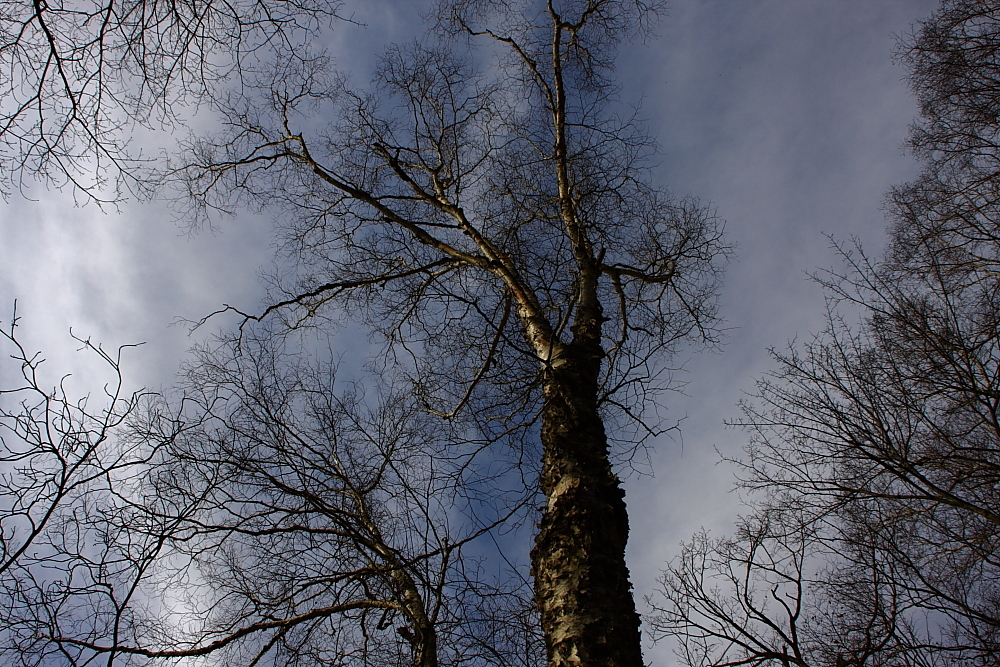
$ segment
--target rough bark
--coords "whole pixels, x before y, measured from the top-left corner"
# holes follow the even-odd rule
[[[628,521],[623,488],[610,466],[606,433],[597,409],[598,379],[602,354],[599,346],[570,344],[559,363],[545,372],[542,433],[543,463],[541,487],[548,500],[531,555],[536,597],[546,642],[550,667],[575,666],[642,667],[638,613],[635,609],[624,553],[628,535]]]

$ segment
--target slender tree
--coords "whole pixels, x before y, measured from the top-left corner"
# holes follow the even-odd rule
[[[352,315],[370,326],[386,344],[385,363],[406,374],[428,411],[449,420],[463,420],[486,438],[524,460],[524,434],[538,426],[542,457],[537,483],[545,505],[531,557],[535,596],[551,665],[642,665],[639,625],[624,557],[629,522],[620,481],[613,470],[609,433],[628,449],[659,428],[646,399],[668,383],[670,356],[683,341],[715,342],[715,289],[726,249],[712,211],[693,199],[678,200],[649,184],[648,159],[654,146],[618,98],[613,67],[618,44],[647,30],[660,5],[626,1],[572,0],[546,3],[480,2],[441,3],[434,12],[438,24],[423,41],[390,48],[377,65],[374,88],[360,92],[329,72],[322,58],[289,60],[257,82],[269,103],[233,100],[225,111],[230,132],[193,142],[184,164],[171,173],[187,190],[195,215],[247,203],[284,207],[284,247],[298,268],[297,281],[278,283],[271,306],[263,313],[295,327]],[[326,132],[308,132],[311,116],[335,116]]]
[[[106,363],[113,377],[104,387],[105,396],[94,399],[100,405],[92,406],[87,398],[73,401],[62,385],[46,392],[39,378],[42,355],[28,353],[15,335],[16,305],[10,328],[0,333],[5,358],[2,366],[4,381],[0,388],[0,513],[0,578],[9,585],[8,575],[22,566],[24,558],[32,559],[39,545],[49,539],[50,528],[59,522],[64,506],[86,489],[121,470],[128,470],[145,462],[144,457],[126,452],[107,456],[107,442],[136,409],[143,396],[124,392],[119,364],[122,350],[113,355],[85,340],[77,340]]]

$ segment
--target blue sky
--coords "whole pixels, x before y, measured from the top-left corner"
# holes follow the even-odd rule
[[[722,293],[723,315],[732,329],[722,352],[690,356],[685,365],[686,393],[664,396],[667,419],[682,419],[682,437],[658,441],[653,457],[654,476],[632,476],[626,481],[633,528],[629,557],[638,599],[651,590],[658,568],[677,551],[677,544],[703,525],[724,533],[740,508],[732,489],[733,469],[718,464],[717,450],[736,455],[747,436],[722,424],[739,413],[736,404],[770,366],[766,350],[808,338],[823,325],[824,295],[806,274],[839,264],[826,235],[845,241],[856,237],[875,255],[884,241],[883,197],[889,186],[916,176],[916,165],[901,147],[916,109],[903,79],[905,72],[892,62],[895,38],[937,5],[930,0],[674,0],[655,40],[625,49],[620,67],[624,99],[638,103],[662,149],[655,176],[678,195],[690,194],[714,203],[738,249]],[[15,297],[29,346],[45,351],[52,383],[70,370],[80,391],[99,390],[96,368],[68,337],[69,328],[108,347],[143,341],[148,344],[126,355],[127,378],[135,386],[168,386],[187,347],[193,343],[184,326],[169,326],[177,318],[198,318],[227,302],[251,310],[263,296],[257,273],[267,268],[272,252],[269,219],[245,214],[193,235],[180,228],[164,203],[127,204],[118,212],[103,212],[93,206],[75,207],[70,194],[34,189],[31,201],[15,198],[0,207],[0,318],[6,324]],[[368,27],[338,26],[330,39],[330,49],[344,69],[364,69],[381,44],[415,34],[422,2],[370,2],[356,6],[356,17]],[[668,644],[646,654],[657,665],[673,664]]]

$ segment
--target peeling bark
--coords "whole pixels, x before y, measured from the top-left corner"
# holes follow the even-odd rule
[[[623,488],[611,469],[605,430],[597,409],[598,379],[602,354],[599,346],[566,345],[561,365],[546,370],[542,429],[543,457],[541,487],[548,501],[531,556],[536,599],[547,644],[548,662],[551,667],[578,666],[642,667],[639,625],[624,555],[628,534],[628,521]]]

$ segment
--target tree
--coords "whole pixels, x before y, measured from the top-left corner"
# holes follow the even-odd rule
[[[0,632],[0,660],[5,664],[146,664],[207,656],[232,664],[415,664],[540,665],[540,642],[529,600],[518,580],[496,581],[485,575],[463,550],[515,513],[524,496],[510,496],[513,507],[503,507],[502,488],[493,488],[493,520],[461,513],[472,475],[479,490],[487,493],[491,481],[436,418],[432,419],[407,398],[385,390],[376,404],[365,406],[358,386],[345,391],[335,388],[335,368],[284,346],[289,340],[266,331],[243,335],[238,352],[227,340],[202,352],[189,371],[185,393],[178,403],[152,393],[125,401],[110,393],[108,407],[96,411],[42,391],[37,380],[38,358],[24,354],[12,331],[7,340],[18,354],[26,383],[0,395],[31,397],[0,413],[5,463],[17,465],[6,476],[0,525],[3,529],[3,628]],[[119,359],[95,349],[118,377]]]
[[[834,302],[827,331],[803,349],[775,355],[781,370],[763,382],[742,423],[754,433],[741,469],[743,488],[769,495],[753,509],[752,526],[777,513],[784,518],[761,533],[749,532],[734,542],[694,542],[665,576],[666,597],[657,631],[695,639],[702,648],[690,664],[912,665],[995,664],[1000,651],[1000,569],[996,547],[1000,534],[1000,422],[997,418],[1000,372],[1000,304],[997,300],[998,221],[997,74],[1000,69],[1000,4],[948,0],[900,45],[921,108],[921,118],[912,131],[911,146],[926,167],[918,180],[890,192],[888,210],[892,223],[889,247],[880,262],[870,262],[859,250],[843,253],[849,272],[821,277]],[[744,574],[739,580],[723,572],[735,596],[712,590],[712,563],[734,549],[753,556],[740,558]],[[780,586],[767,577],[771,562],[757,559],[762,550],[800,553],[791,570],[782,560]],[[860,331],[852,330],[836,310],[845,304],[865,314]],[[751,630],[740,629],[740,617],[722,613],[733,605],[748,605]],[[771,612],[793,598],[796,610],[779,618]],[[768,610],[753,596],[769,592],[776,600]],[[794,655],[782,657],[772,630]],[[794,585],[802,595],[785,597],[781,586]],[[698,603],[683,602],[679,591],[688,591]],[[812,552],[812,564],[801,563]]]
[[[184,186],[195,216],[247,204],[283,209],[285,250],[298,268],[297,280],[278,284],[272,304],[263,312],[294,328],[353,315],[385,342],[384,363],[405,374],[428,411],[471,429],[525,461],[525,434],[537,428],[542,448],[538,485],[546,504],[531,555],[535,592],[550,665],[641,665],[639,625],[624,557],[629,524],[620,482],[612,469],[606,423],[616,425],[611,435],[633,446],[659,427],[649,420],[648,398],[669,382],[667,360],[683,341],[715,342],[715,289],[727,249],[712,210],[689,198],[678,200],[650,185],[647,159],[654,147],[633,116],[623,115],[612,73],[617,44],[647,30],[659,4],[574,0],[548,3],[444,2],[433,13],[439,22],[424,41],[390,48],[378,65],[373,91],[358,91],[330,72],[321,57],[285,61],[255,83],[268,102],[238,98],[223,106],[229,131],[190,144],[188,158],[168,174]],[[335,117],[325,133],[308,133],[309,116]]]
[[[173,126],[178,120],[176,108],[210,99],[220,84],[276,53],[290,53],[336,15],[339,2],[251,0],[232,2],[185,0],[177,2],[76,0],[53,2],[0,1],[0,67],[6,73],[0,87],[0,176],[18,190],[29,177],[59,188],[68,185],[84,197],[97,199],[126,187],[145,187],[138,173],[145,161],[140,151],[129,150],[130,137],[138,127]]]

